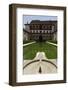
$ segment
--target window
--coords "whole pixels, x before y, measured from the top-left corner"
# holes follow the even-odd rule
[[[47,30],[45,30],[45,33],[47,33]]]
[[[32,34],[34,32],[32,29]]]
[[[36,31],[35,29],[35,33],[38,33]]]
[[[48,30],[48,33],[50,33],[50,30]]]
[[[44,33],[44,30],[42,30],[42,33]]]
[[[40,33],[40,30],[38,30],[38,33]]]

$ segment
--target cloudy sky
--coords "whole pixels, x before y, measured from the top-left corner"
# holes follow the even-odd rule
[[[46,16],[34,15],[23,15],[24,24],[27,24],[27,21],[29,23],[33,20],[38,20],[45,21],[52,20],[50,21],[54,20],[57,20],[57,16]]]

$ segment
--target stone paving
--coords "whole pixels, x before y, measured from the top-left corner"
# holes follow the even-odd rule
[[[44,52],[37,52],[36,57],[32,60],[37,60],[40,59],[38,60],[46,59],[47,59],[47,58]]]
[[[56,73],[57,72],[57,68],[53,65],[54,63],[57,67],[57,60],[55,59],[48,59],[45,54],[44,52],[37,52],[37,53],[34,59],[32,60],[24,60],[24,66],[29,63],[33,61],[39,60],[40,61],[29,64],[25,69],[24,67],[24,74],[39,74],[39,69],[41,66],[41,69],[42,73],[41,71],[42,74],[47,73]],[[47,60],[53,63],[53,64],[50,63],[45,61],[44,63],[42,60],[42,59],[45,60]]]
[[[48,43],[52,45],[57,46],[57,44],[53,43],[47,41],[46,43]]]
[[[23,46],[26,46],[37,42],[34,42],[36,41],[28,43],[27,44],[23,44]]]
[[[46,62],[41,62],[43,61],[39,62],[36,62],[29,65],[24,69],[24,74],[40,74],[39,72],[40,66],[41,68],[41,74],[47,74],[50,73],[51,74],[52,73],[56,73],[57,72],[57,68],[52,65],[53,64]]]

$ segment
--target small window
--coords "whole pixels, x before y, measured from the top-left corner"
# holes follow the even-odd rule
[[[35,32],[36,34],[36,29]]]
[[[33,29],[32,32],[33,34]]]
[[[40,30],[38,30],[38,33],[40,33]]]
[[[47,33],[47,30],[45,30],[45,33]]]

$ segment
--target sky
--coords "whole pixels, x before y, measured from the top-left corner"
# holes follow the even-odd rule
[[[57,20],[57,16],[44,16],[40,15],[42,16],[38,15],[23,15],[24,24],[27,24],[27,21],[29,23],[33,20],[38,20],[43,21],[47,21],[52,20],[50,21],[54,20]]]

